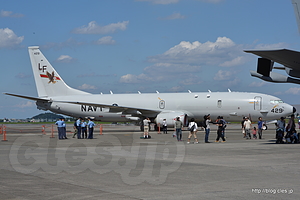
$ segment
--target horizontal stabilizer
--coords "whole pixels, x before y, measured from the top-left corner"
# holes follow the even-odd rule
[[[34,97],[27,96],[14,94],[9,93],[5,93],[3,94],[8,95],[18,97],[27,99],[35,101],[50,101],[50,99],[46,99],[42,98]]]

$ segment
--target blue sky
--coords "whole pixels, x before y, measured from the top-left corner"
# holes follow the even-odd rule
[[[154,92],[187,92],[188,90],[201,92],[212,91],[225,91],[254,92],[264,93],[276,96],[291,104],[299,104],[300,91],[298,86],[293,84],[284,84],[268,83],[250,76],[250,70],[256,70],[257,56],[242,51],[252,49],[274,49],[287,48],[300,51],[300,39],[293,8],[290,0],[110,0],[79,0],[43,1],[31,0],[25,1],[7,0],[0,0],[0,42],[1,92],[7,92],[33,96],[37,94],[28,53],[28,46],[37,45],[69,86],[93,93],[107,93],[111,90],[115,93],[135,93],[139,90],[143,93]],[[1,94],[0,99],[0,118],[26,118],[45,112],[37,110],[34,102]]]

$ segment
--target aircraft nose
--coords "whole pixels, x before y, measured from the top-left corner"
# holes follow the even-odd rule
[[[293,113],[296,113],[296,109],[297,108],[293,107]]]

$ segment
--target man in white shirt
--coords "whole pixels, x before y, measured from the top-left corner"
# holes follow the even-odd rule
[[[252,126],[251,122],[248,118],[247,116],[245,119],[244,126],[246,137],[246,139],[251,139],[251,130]]]
[[[144,130],[144,139],[150,138],[149,137],[149,123],[151,122],[149,118],[147,118],[143,120]]]

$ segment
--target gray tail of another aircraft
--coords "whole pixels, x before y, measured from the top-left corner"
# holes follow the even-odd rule
[[[59,96],[78,95],[87,94],[91,94],[89,93],[72,88],[67,85],[45,57],[40,50],[38,46],[37,46],[28,47],[31,62],[37,90],[38,94],[39,97],[44,98]]]
[[[291,0],[293,5],[295,14],[298,27],[299,32],[300,34],[300,0]]]

